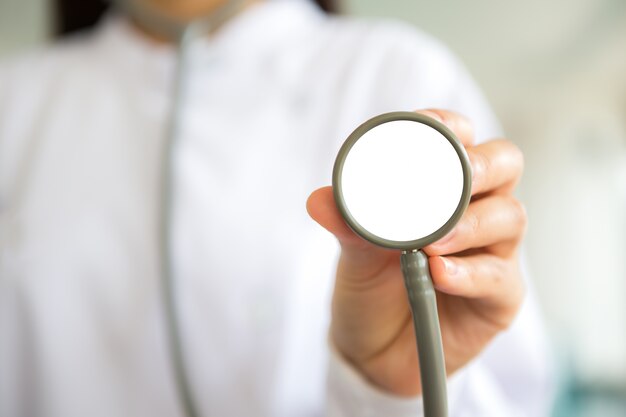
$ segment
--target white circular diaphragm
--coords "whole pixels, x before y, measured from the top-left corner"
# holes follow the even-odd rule
[[[416,241],[427,244],[424,239],[437,240],[457,222],[469,199],[470,170],[465,152],[451,132],[435,122],[415,113],[408,113],[413,120],[399,119],[389,120],[366,127],[367,122],[353,133],[340,152],[335,168],[334,182],[336,197],[339,192],[338,204],[348,223],[355,231],[365,238],[383,246],[407,248]],[[429,120],[430,124],[419,121]]]

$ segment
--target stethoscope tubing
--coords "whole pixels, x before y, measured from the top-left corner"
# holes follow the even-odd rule
[[[181,119],[185,101],[186,83],[189,72],[189,49],[193,40],[212,31],[238,12],[245,0],[229,0],[218,9],[207,15],[189,22],[176,21],[156,11],[140,0],[115,0],[116,4],[125,13],[137,21],[140,25],[162,37],[175,43],[177,56],[172,79],[171,99],[164,138],[161,152],[158,227],[158,240],[159,274],[165,326],[165,330],[175,385],[184,417],[200,417],[198,403],[194,395],[189,374],[189,367],[185,359],[183,336],[181,325],[180,308],[178,304],[176,271],[173,262],[173,222],[175,207],[174,177],[175,173],[175,150],[181,138]]]

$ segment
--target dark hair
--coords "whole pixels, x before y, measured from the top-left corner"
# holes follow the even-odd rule
[[[102,0],[54,0],[54,7],[55,13],[53,26],[55,35],[60,36],[91,27],[96,23],[109,7],[109,2]],[[338,13],[338,0],[314,0],[317,5],[324,11],[328,13]]]

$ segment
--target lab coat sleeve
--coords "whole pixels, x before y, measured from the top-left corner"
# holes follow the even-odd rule
[[[327,417],[350,417],[354,416],[371,417],[385,416],[390,417],[423,417],[423,405],[421,396],[410,398],[398,397],[381,391],[369,383],[334,350],[330,357],[330,367],[328,377],[328,391]],[[451,417],[468,417],[472,416],[489,417],[521,417],[526,415],[523,411],[512,406],[506,401],[505,397],[487,369],[481,363],[472,363],[448,379],[449,412]]]
[[[451,417],[479,416],[486,417],[544,416],[548,414],[551,403],[552,386],[548,345],[532,285],[523,267],[528,290],[523,306],[510,328],[498,335],[482,354],[449,378],[449,411]],[[379,79],[377,85],[384,86],[373,95],[376,109],[388,111],[402,109],[439,108],[453,110],[466,116],[472,122],[477,144],[503,135],[502,129],[489,105],[469,73],[456,57],[437,41],[408,27],[396,26],[390,29],[381,28],[388,43],[382,48],[385,52],[384,65],[377,71]],[[361,416],[421,416],[423,412],[420,398],[400,398],[381,392],[372,386],[331,347],[327,387],[328,417]]]
[[[327,417],[337,417],[360,416],[364,417],[375,416],[404,417],[423,415],[422,397],[408,398],[397,397],[383,392],[373,386],[346,361],[334,347],[331,341],[329,361],[327,402]]]
[[[516,381],[516,362],[521,361],[531,368],[536,370],[537,358],[517,357],[528,353],[511,346],[512,350],[508,363],[513,381],[504,381],[498,378],[499,371],[494,368],[488,354],[483,354],[448,378],[448,400],[450,417],[537,417],[545,414],[545,397],[548,393],[528,396],[528,392],[538,394],[535,390],[542,387],[540,383],[536,386],[527,386],[538,381],[533,381],[534,376],[521,373]],[[421,396],[410,398],[396,396],[382,391],[365,379],[332,345],[330,351],[327,387],[327,417],[371,416],[402,417],[423,417],[423,405]],[[505,334],[500,336],[500,342],[505,344],[524,331],[532,314],[530,302],[526,302],[519,317],[509,331],[513,336]],[[505,388],[511,386],[522,394],[512,395]],[[498,352],[501,359],[505,356],[504,352]],[[517,398],[525,393],[527,398]]]

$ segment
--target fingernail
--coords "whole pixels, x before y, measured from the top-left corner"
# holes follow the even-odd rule
[[[446,273],[449,276],[454,276],[458,274],[459,270],[457,264],[450,260],[444,257],[441,257],[442,260],[444,264]]]
[[[445,124],[443,118],[437,113],[431,110],[427,109],[426,110],[422,110],[418,111],[418,112],[423,114],[443,124]]]

